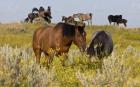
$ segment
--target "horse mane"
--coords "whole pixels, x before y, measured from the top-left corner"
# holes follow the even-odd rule
[[[108,35],[109,35],[110,38],[110,35],[106,32],[104,31],[97,31],[97,32],[93,34],[92,39],[89,46],[89,49],[94,49],[94,46],[92,45],[94,45],[98,46],[100,43],[104,43],[105,39],[103,38],[108,38],[107,34]],[[93,50],[89,53],[93,53],[94,50]]]
[[[62,34],[63,32],[63,36],[70,37],[76,36],[75,35],[75,25],[73,25],[65,23],[59,22],[55,27],[55,29],[63,29]]]

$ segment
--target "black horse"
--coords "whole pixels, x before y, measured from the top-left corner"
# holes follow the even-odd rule
[[[87,54],[91,56],[90,57],[94,56],[99,58],[100,59],[111,54],[113,50],[113,42],[111,37],[107,32],[103,31],[99,31],[95,33],[89,46],[87,49]]]
[[[32,9],[32,13],[37,12],[41,12],[45,11],[44,7],[42,6],[41,5],[39,9],[35,7]]]
[[[45,12],[45,10],[41,5],[39,9],[36,8],[36,7],[32,9],[32,13],[29,13],[27,18],[23,21],[28,22],[30,21],[32,24],[34,19],[39,17],[43,18],[46,22],[51,23],[52,16],[51,15],[51,7],[49,5],[48,8]]]
[[[114,21],[114,26],[116,22],[117,24],[117,21],[122,19],[122,15],[109,15],[108,18],[108,20],[111,26],[112,21],[113,23]]]
[[[29,20],[24,22],[26,22],[30,21],[32,24],[34,19],[39,17],[38,13],[29,13],[27,18],[25,18]]]
[[[47,11],[44,11],[44,17],[43,18],[49,23],[51,23],[52,16],[51,15],[51,7],[49,5]]]
[[[125,19],[120,19],[118,20],[117,21],[117,25],[122,24],[124,24],[125,27],[127,27],[127,20]]]

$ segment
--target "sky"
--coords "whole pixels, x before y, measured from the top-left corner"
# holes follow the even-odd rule
[[[51,6],[52,10],[52,18],[53,16],[52,22],[54,22],[56,23],[61,21],[61,17],[64,16],[69,16],[75,13],[92,13],[93,15],[93,24],[96,25],[104,25],[109,24],[108,20],[107,19],[108,15],[118,15],[120,14],[124,16],[122,17],[128,20],[128,27],[140,27],[140,0],[0,0],[0,22],[3,23],[16,22],[23,21],[32,10],[33,7],[37,7],[38,9],[41,5],[42,6],[47,9],[48,6]]]

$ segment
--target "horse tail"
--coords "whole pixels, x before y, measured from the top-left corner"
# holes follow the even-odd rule
[[[89,13],[89,15],[92,19],[92,13]]]
[[[128,20],[124,19],[124,24],[126,28],[127,26],[127,21]]]

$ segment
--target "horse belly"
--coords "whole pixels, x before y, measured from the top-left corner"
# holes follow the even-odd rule
[[[60,48],[59,53],[68,53],[70,47],[68,46],[64,46]]]

